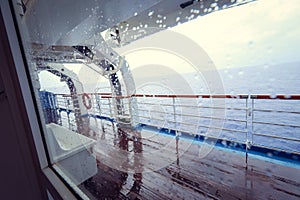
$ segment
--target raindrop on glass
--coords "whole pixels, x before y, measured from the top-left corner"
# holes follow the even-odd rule
[[[154,11],[150,11],[148,14],[149,17],[153,15],[154,13]]]

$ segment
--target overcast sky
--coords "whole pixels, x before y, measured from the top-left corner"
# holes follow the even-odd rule
[[[173,29],[188,36],[199,44],[208,54],[212,59],[217,67],[220,68],[249,66],[281,63],[299,60],[300,50],[300,0],[259,0],[255,2],[229,9],[216,12],[186,23]]]

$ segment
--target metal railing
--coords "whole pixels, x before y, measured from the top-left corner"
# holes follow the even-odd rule
[[[115,97],[108,93],[89,93],[92,105],[88,112],[90,116],[100,116],[115,119],[121,114],[115,111],[119,106],[123,106],[125,112],[124,115],[130,116],[132,120],[131,124],[142,124],[176,131],[179,134],[183,132],[207,137],[207,130],[215,130],[218,134],[210,136],[223,140],[237,142],[246,144],[246,148],[250,148],[251,145],[292,153],[300,154],[300,95],[199,95],[176,95],[154,94],[136,94],[129,96]],[[74,119],[70,119],[71,113],[74,109],[70,95],[57,94],[57,107],[61,117],[61,112],[68,112],[69,127],[74,128]],[[221,121],[224,126],[214,126],[213,121]],[[214,112],[218,110],[224,111],[225,115],[215,115]],[[216,99],[224,101],[224,104],[213,104]],[[138,110],[131,110],[133,101],[137,106]],[[117,105],[115,99],[122,99],[121,105]]]

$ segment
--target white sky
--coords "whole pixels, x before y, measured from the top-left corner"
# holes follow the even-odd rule
[[[197,19],[190,22],[174,28],[174,30],[189,36],[201,46],[208,54],[212,59],[218,68],[229,67],[238,67],[281,63],[299,60],[300,46],[300,0],[259,0],[255,2],[229,9],[216,12]]]

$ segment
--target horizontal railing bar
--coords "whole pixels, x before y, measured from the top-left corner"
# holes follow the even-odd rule
[[[106,113],[102,113],[101,116],[106,117],[113,117],[111,115]],[[93,118],[95,118],[94,115]]]
[[[137,102],[139,103],[149,105],[155,105],[168,106],[173,106],[173,104],[160,103],[156,103],[142,102]]]
[[[112,114],[106,110],[102,111],[101,110],[101,114],[110,114],[108,115]],[[96,114],[95,112],[94,114]]]
[[[67,110],[73,112],[74,110],[74,108],[67,107],[65,108],[59,107],[56,109],[60,110],[64,111],[62,110]]]
[[[99,95],[97,96],[106,95],[112,95],[112,93],[110,92],[101,92],[99,93],[89,93],[92,95]]]
[[[288,140],[291,141],[300,142],[300,139],[296,138],[291,138],[279,136],[266,134],[260,133],[253,133],[253,135],[266,137],[278,139]]]
[[[167,98],[218,98],[239,99],[249,99],[247,98],[254,99],[273,99],[292,100],[300,100],[300,95],[298,94],[279,94],[275,95],[271,94],[250,94],[252,95],[244,94],[239,94],[235,95],[227,94],[133,94],[129,96],[112,96],[112,93],[107,92],[105,93],[87,93],[90,95],[94,95],[105,96],[105,98],[125,98],[136,97]],[[82,94],[78,94],[74,95],[68,94],[54,94],[56,95],[66,97],[77,96],[84,95]]]
[[[101,113],[103,111],[110,111],[110,109],[108,108],[102,108],[100,109]]]
[[[289,111],[277,110],[263,109],[253,109],[253,111],[264,112],[274,112],[281,113],[296,114],[300,114],[300,112],[294,111]]]
[[[276,123],[266,122],[257,121],[253,121],[254,124],[260,124],[273,125],[278,126],[291,127],[300,128],[300,126],[299,125],[287,124]]]
[[[172,116],[176,115],[177,116],[186,116],[198,118],[211,119],[223,120],[240,122],[247,122],[246,120],[242,120],[229,118],[222,118],[207,116],[200,115],[196,115],[181,113],[176,113],[174,114],[172,110],[170,113],[166,113],[169,114],[173,115]],[[159,113],[164,113],[166,112],[160,111],[152,111],[150,112]],[[148,112],[151,110],[147,110],[139,108],[139,111],[148,111]]]
[[[94,96],[92,100],[96,102],[100,102],[105,101],[106,102],[110,102],[110,99],[104,98],[106,99],[98,97],[95,98]]]
[[[237,108],[223,107],[205,106],[195,106],[187,105],[175,104],[175,106],[184,107],[189,107],[200,108],[204,108],[219,109],[234,110],[248,110],[245,108]]]
[[[300,152],[298,151],[294,151],[280,148],[276,147],[261,145],[262,144],[253,143],[253,145],[257,146],[255,147],[260,147],[269,149],[275,151],[279,151],[287,153],[291,154],[289,153],[291,153],[295,154],[300,155]]]
[[[112,104],[99,102],[94,102],[93,105],[97,105],[98,107],[98,105],[103,106],[108,106]]]
[[[162,111],[158,111],[154,110],[156,111],[152,110],[148,110],[139,108],[138,111],[144,111],[149,112],[149,111],[154,113],[158,113],[169,114],[174,115],[173,111],[169,112],[170,113]]]
[[[149,117],[141,115],[136,115],[134,114],[133,116],[147,119],[155,120],[164,121],[162,119],[151,117]],[[170,121],[166,120],[169,122],[172,122]]]
[[[254,99],[272,99],[270,100],[274,99],[289,100],[300,100],[300,95],[298,94],[279,94],[275,95],[269,94],[256,94],[258,95],[253,94],[249,96],[251,97],[249,98]]]
[[[104,96],[112,95],[112,93],[108,92],[104,92],[102,93],[87,93],[73,94],[56,94],[54,95],[65,97],[80,96],[84,95],[82,94],[95,95],[100,95],[98,96],[106,95]]]
[[[178,123],[178,124],[189,125],[205,128],[210,128],[220,130],[230,131],[234,132],[247,133],[247,131],[238,130],[232,129],[223,128],[210,126],[201,125],[192,123],[185,122],[176,122],[172,120],[164,119],[168,122],[175,123],[177,124]],[[138,115],[133,115],[135,116],[148,119],[163,121],[164,120],[156,118],[143,116]]]
[[[188,94],[184,95],[184,94],[149,94],[134,94],[130,96],[133,97],[148,97],[165,98],[226,98],[243,99],[247,99],[248,97],[248,95],[242,95],[244,94],[237,95],[219,94],[191,94],[193,95]]]
[[[137,102],[139,103],[149,105],[154,105],[169,106],[182,107],[197,108],[204,108],[219,109],[234,110],[248,110],[245,108],[237,108],[225,107],[221,107],[205,106],[195,106],[191,105],[177,104],[173,104],[157,103],[141,102]]]

